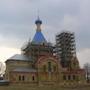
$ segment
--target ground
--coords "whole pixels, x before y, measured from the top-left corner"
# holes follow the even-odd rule
[[[27,85],[28,86],[22,85],[17,85],[19,86],[13,85],[11,86],[0,86],[0,90],[81,90],[79,89],[84,90],[90,90],[90,85],[86,86],[78,87],[71,87],[73,88],[69,87],[62,87],[56,86],[58,87],[54,86],[45,86],[41,87],[43,86],[38,87],[34,86],[35,87],[31,86]]]

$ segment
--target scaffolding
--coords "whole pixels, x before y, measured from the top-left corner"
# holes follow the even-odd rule
[[[62,60],[60,60],[62,67],[68,67],[70,63],[70,59],[71,60],[73,56],[76,56],[76,49],[75,40],[75,36],[73,32],[65,31],[64,32],[60,32],[62,33],[56,35],[56,52],[57,56]]]
[[[40,44],[36,44],[31,42],[29,42],[26,44],[21,48],[22,54],[29,56],[30,56],[35,60],[37,60],[40,56],[44,56],[49,55],[49,56],[53,55],[53,50],[54,46],[50,43],[44,44],[45,43]]]

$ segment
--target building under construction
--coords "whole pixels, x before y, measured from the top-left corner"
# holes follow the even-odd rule
[[[41,86],[46,85],[61,85],[59,86],[64,85],[62,86],[69,85],[74,85],[81,84],[85,83],[85,71],[79,67],[79,63],[77,58],[75,54],[76,53],[75,44],[75,40],[74,33],[66,32],[62,32],[62,33],[57,35],[56,38],[56,43],[57,41],[56,47],[57,47],[56,49],[54,45],[47,41],[42,32],[41,26],[42,22],[38,16],[38,18],[35,22],[36,26],[36,32],[32,40],[25,44],[21,49],[22,54],[16,54],[8,59],[7,59],[5,63],[6,63],[6,67],[5,76],[4,78],[7,85],[7,80],[10,84],[21,85],[26,85],[24,84],[36,86],[39,85]],[[68,69],[69,65],[72,69]],[[59,60],[61,60],[61,63],[59,63]],[[55,56],[58,55],[59,57]]]
[[[64,67],[68,67],[70,63],[70,59],[71,60],[73,56],[76,56],[76,49],[75,45],[76,47],[75,42],[75,37],[73,32],[65,31],[61,32],[61,33],[56,35],[56,48],[57,56],[62,59],[60,61],[62,66]]]

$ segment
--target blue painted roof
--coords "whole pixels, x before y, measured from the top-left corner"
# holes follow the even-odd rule
[[[47,43],[47,42],[43,35],[41,31],[36,31],[36,33],[32,41],[33,43],[38,44]]]

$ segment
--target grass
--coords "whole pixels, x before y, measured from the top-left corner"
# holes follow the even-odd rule
[[[79,89],[84,90],[90,90],[90,86],[86,86],[78,87],[71,87],[73,88],[69,87],[65,87],[55,86],[40,86],[42,87],[38,86],[40,87],[35,86],[23,85],[10,85],[8,86],[0,86],[0,90],[81,90]]]

